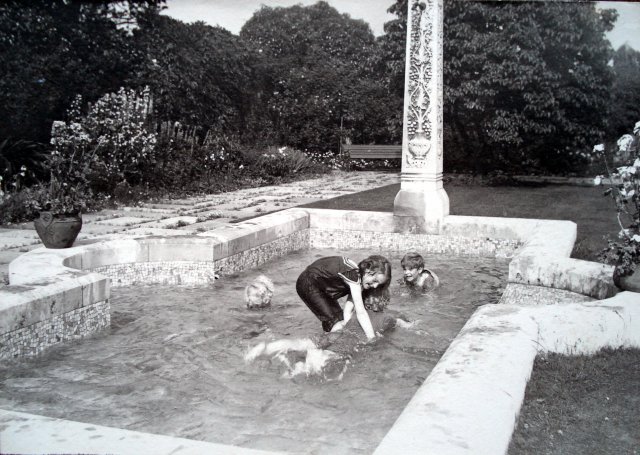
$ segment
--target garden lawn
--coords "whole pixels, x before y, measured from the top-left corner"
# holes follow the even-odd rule
[[[444,185],[450,200],[450,214],[455,215],[570,220],[578,224],[577,240],[572,254],[574,258],[597,261],[599,252],[607,245],[606,237],[615,238],[620,229],[617,223],[615,205],[609,197],[602,196],[605,188],[551,184],[538,186],[487,186],[472,183],[468,184],[453,183]],[[393,201],[401,185],[397,184],[332,199],[310,203],[305,207],[351,210],[378,211],[393,211]]]
[[[540,356],[536,359],[532,376],[528,384],[524,401],[508,454],[513,455],[543,454],[548,455],[580,454],[603,455],[639,455],[640,448],[640,349],[620,349],[616,350],[604,350],[592,356],[566,356],[555,354]]]

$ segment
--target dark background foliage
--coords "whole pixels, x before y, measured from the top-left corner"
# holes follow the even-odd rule
[[[153,122],[177,122],[190,126],[201,143],[208,133],[240,150],[287,145],[304,151],[338,153],[341,142],[391,144],[401,142],[406,18],[406,0],[390,1],[389,11],[397,17],[385,25],[385,35],[375,38],[367,24],[340,13],[325,2],[286,8],[263,7],[245,24],[239,35],[199,22],[191,25],[160,15],[162,0],[93,1],[63,0],[11,1],[0,4],[0,125],[0,157],[11,165],[0,170],[4,175],[26,163],[31,170],[49,140],[52,120],[61,120],[76,94],[91,102],[122,87],[139,90],[150,86],[154,101]],[[448,0],[445,4],[445,171],[541,173],[562,174],[584,172],[589,163],[586,156],[594,143],[623,132],[640,117],[640,53],[624,46],[614,52],[604,35],[616,21],[615,11],[598,12],[592,2],[465,2]]]

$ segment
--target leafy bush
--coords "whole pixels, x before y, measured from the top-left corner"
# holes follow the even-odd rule
[[[145,174],[145,181],[151,188],[182,188],[186,190],[209,191],[214,190],[220,183],[244,167],[244,162],[240,146],[235,140],[221,133],[210,130],[204,133],[199,128],[183,125],[178,122],[163,122],[159,127],[156,149],[155,161]]]
[[[606,168],[610,183],[610,187],[606,190],[605,195],[609,195],[614,201],[617,211],[617,220],[621,229],[617,240],[611,240],[601,256],[605,262],[616,265],[616,275],[621,276],[630,275],[636,270],[640,261],[640,122],[636,122],[633,133],[624,135],[616,142],[614,158],[627,160],[626,165],[618,167],[615,171],[611,170],[607,164]],[[594,152],[604,154],[606,150],[605,144],[600,144],[594,147]],[[602,176],[597,176],[594,183],[599,185],[602,181]]]

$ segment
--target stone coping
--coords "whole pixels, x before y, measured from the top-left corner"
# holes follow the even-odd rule
[[[361,231],[394,232],[393,214],[385,212],[347,211],[323,209],[288,209],[239,223],[224,225],[213,230],[195,235],[151,236],[136,238],[119,238],[82,245],[60,250],[40,248],[24,254],[10,263],[9,270],[10,286],[0,288],[0,334],[49,318],[52,312],[68,311],[110,298],[110,288],[108,278],[85,270],[117,264],[172,261],[213,261],[233,255],[307,228]],[[512,239],[522,241],[523,245],[511,262],[509,268],[509,282],[541,286],[571,291],[600,299],[612,296],[617,292],[612,279],[613,267],[569,258],[576,234],[576,224],[569,221],[539,220],[484,217],[449,216],[444,219],[442,235]]]
[[[613,279],[614,266],[570,258],[577,233],[577,225],[570,221],[488,217],[448,216],[443,220],[442,235],[451,236],[519,240],[523,245],[510,263],[508,281],[514,283],[549,287],[578,293],[599,299],[611,297],[617,292]],[[310,215],[309,226],[313,229],[320,229],[353,230],[365,230],[379,232],[394,232],[393,214],[384,212],[350,211],[319,209],[307,209]]]
[[[66,312],[108,299],[110,295],[110,283],[107,277],[87,270],[110,265],[149,262],[178,261],[214,261],[257,247],[308,227],[308,214],[303,210],[291,209],[240,223],[223,226],[213,231],[195,235],[149,236],[137,238],[116,238],[112,240],[90,243],[65,249],[54,249],[40,248],[24,254],[12,261],[9,266],[10,285],[0,289],[0,333],[6,333],[48,319],[51,315]]]
[[[621,293],[612,298],[594,303],[537,306],[495,305],[482,307],[471,318],[383,440],[375,453],[431,453],[464,454],[504,453],[512,432],[536,352],[543,351],[585,353],[600,346],[638,346],[640,333],[637,294]],[[393,232],[393,213],[326,210],[322,209],[290,209],[196,235],[182,236],[151,236],[131,239],[123,238],[83,245],[64,250],[39,249],[22,255],[9,265],[11,285],[0,290],[0,319],[6,328],[16,325],[20,307],[30,320],[46,316],[46,311],[30,310],[30,306],[50,305],[52,299],[68,299],[71,306],[84,304],[95,295],[109,296],[109,281],[101,275],[81,270],[116,264],[155,261],[210,261],[226,257],[302,229],[367,230],[378,232]],[[447,216],[443,222],[442,235],[488,238],[498,237],[523,242],[510,264],[509,281],[517,284],[552,287],[585,294],[614,295],[613,267],[569,259],[576,233],[576,223],[563,221]],[[135,433],[109,428],[90,425],[44,418],[48,424],[34,416],[0,411],[0,415],[7,423],[0,436],[4,440],[20,428],[20,419],[33,419],[34,436],[53,432],[58,435],[60,452],[75,451],[74,440],[83,441],[96,437],[111,452],[120,447],[119,441]],[[177,453],[174,443],[178,438],[137,434],[131,437],[164,442],[156,453]],[[236,447],[212,445],[210,453],[252,453]],[[28,300],[37,294],[45,300]]]
[[[270,452],[188,439],[127,430],[59,419],[12,411],[0,410],[0,440],[2,453],[23,454],[38,454],[42,453],[61,454],[107,454],[130,455],[150,454],[159,455],[200,455],[204,454],[235,455],[256,455],[277,454],[277,452]]]
[[[574,355],[592,354],[605,347],[640,347],[640,309],[638,293],[622,292],[611,298],[597,302],[539,306],[505,305],[485,305],[476,311],[455,339],[374,452],[375,455],[398,454],[494,455],[506,453],[524,397],[526,387],[537,354],[550,352]]]

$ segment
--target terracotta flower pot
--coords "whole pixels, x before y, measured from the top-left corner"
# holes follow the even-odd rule
[[[82,218],[80,214],[74,215],[63,214],[65,215],[54,214],[50,212],[40,212],[39,217],[34,222],[35,228],[44,245],[48,248],[58,249],[71,247],[76,239],[82,227]]]
[[[621,276],[616,271],[614,274],[614,282],[618,288],[622,289],[622,290],[640,293],[640,268],[636,268],[636,269],[631,275]]]

